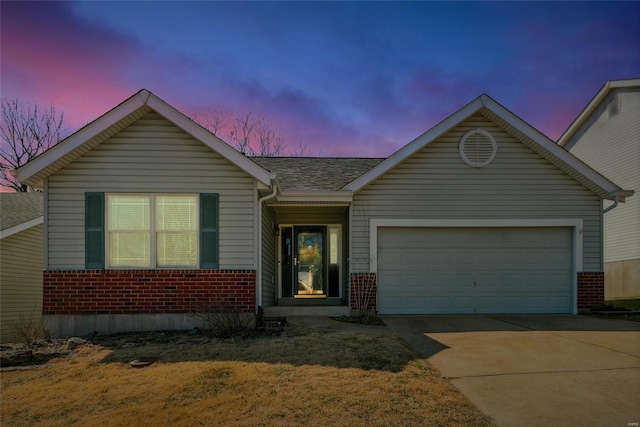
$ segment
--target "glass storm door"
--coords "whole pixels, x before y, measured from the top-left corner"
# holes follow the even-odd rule
[[[326,236],[327,228],[322,226],[295,226],[297,227],[284,228],[282,234],[282,297],[312,298],[317,297],[322,298],[327,296],[327,266],[326,261],[327,251]]]

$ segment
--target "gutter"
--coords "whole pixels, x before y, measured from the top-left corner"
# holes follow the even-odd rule
[[[627,197],[631,197],[636,192],[632,190],[618,190],[620,191],[615,191],[612,193],[613,199],[613,204],[605,209],[604,209],[602,213],[604,214],[614,209],[620,202],[623,203],[625,202]]]
[[[605,209],[604,209],[602,213],[604,214],[614,209],[618,204],[620,200],[620,198],[617,194],[614,198],[613,204],[608,207]]]
[[[258,239],[257,245],[258,249],[257,260],[256,283],[257,290],[256,295],[256,314],[258,309],[261,304],[262,296],[262,245],[262,210],[263,202],[272,199],[276,197],[278,188],[276,176],[273,173],[270,177],[271,184],[273,189],[272,193],[263,197],[258,200],[258,210],[257,221]]]

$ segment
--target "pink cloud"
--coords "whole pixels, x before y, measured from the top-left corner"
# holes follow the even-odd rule
[[[58,2],[34,3],[27,2],[21,3],[8,2],[2,5],[2,51],[3,96],[18,97],[28,100],[36,100],[40,103],[51,103],[64,110],[72,127],[77,127],[95,118],[132,93],[132,88],[118,77],[117,69],[119,64],[130,61],[135,55],[134,42],[122,36],[99,29],[76,17],[73,13],[71,4]]]

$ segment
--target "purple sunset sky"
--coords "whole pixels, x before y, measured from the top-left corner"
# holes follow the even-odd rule
[[[293,147],[300,139],[308,142],[311,152],[329,156],[388,156],[484,92],[555,141],[606,81],[640,77],[640,1],[631,2],[301,2],[1,2],[1,95],[64,110],[71,131],[93,120],[144,87],[191,117],[218,108],[232,117],[251,112],[253,117],[262,118]]]

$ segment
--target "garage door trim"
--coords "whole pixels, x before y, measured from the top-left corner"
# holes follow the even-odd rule
[[[571,290],[572,299],[571,304],[573,314],[577,313],[577,272],[582,271],[583,259],[583,240],[582,236],[583,226],[583,220],[578,218],[574,219],[561,218],[559,219],[456,219],[452,220],[444,219],[370,219],[370,246],[370,272],[377,273],[378,264],[377,260],[378,246],[378,228],[386,227],[452,228],[464,228],[519,227],[529,228],[542,227],[572,227],[573,263]]]

